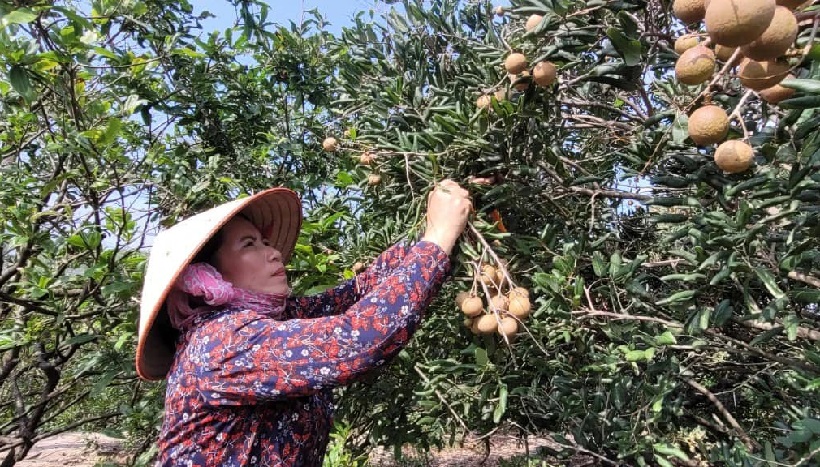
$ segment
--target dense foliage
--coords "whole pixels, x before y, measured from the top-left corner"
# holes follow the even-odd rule
[[[466,434],[513,428],[521,435],[549,433],[567,448],[562,455],[583,452],[606,464],[805,464],[820,452],[820,360],[817,304],[820,300],[820,119],[818,112],[817,7],[804,12],[793,62],[800,94],[789,105],[769,106],[727,74],[715,81],[710,98],[741,118],[730,137],[750,136],[757,153],[754,169],[738,175],[723,174],[710,159],[713,149],[696,147],[686,135],[686,114],[705,97],[706,86],[685,86],[674,81],[674,39],[684,31],[665,0],[521,0],[500,17],[489,2],[445,0],[390,2],[383,17],[362,11],[336,38],[316,11],[299,24],[277,25],[265,4],[236,0],[237,27],[205,34],[200,24],[206,17],[187,2],[94,0],[86,11],[71,2],[20,2],[0,5],[0,156],[2,240],[0,283],[0,449],[5,467],[24,457],[34,441],[63,429],[105,429],[130,436],[145,463],[162,413],[162,386],[137,382],[133,368],[138,296],[146,249],[158,226],[243,193],[280,183],[302,192],[308,218],[290,269],[296,291],[310,294],[350,276],[353,263],[365,262],[391,243],[418,234],[427,190],[442,176],[457,179],[473,191],[476,217],[457,256],[453,277],[411,345],[383,375],[341,391],[340,425],[353,451],[378,444],[443,445]],[[500,259],[518,284],[530,289],[534,310],[514,342],[471,334],[454,302],[456,292],[473,288],[474,266]],[[546,88],[508,79],[502,64],[510,51],[524,52],[532,65],[547,58],[558,66],[560,81]],[[340,141],[336,153],[322,152],[322,140],[331,135]],[[533,12],[545,18],[529,33],[523,24]],[[481,95],[493,95],[489,108],[475,106]],[[368,166],[358,162],[364,152],[374,159]]]

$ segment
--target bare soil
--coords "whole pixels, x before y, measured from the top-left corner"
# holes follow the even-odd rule
[[[383,467],[471,467],[475,466],[490,467],[498,467],[502,460],[519,459],[515,466],[527,466],[525,458],[528,454],[533,461],[530,466],[550,466],[567,465],[566,461],[552,461],[538,453],[540,448],[546,447],[558,450],[559,446],[547,437],[530,438],[527,444],[514,436],[497,434],[490,439],[488,453],[486,444],[483,440],[467,439],[462,445],[432,452],[421,452],[408,447],[403,452],[402,459],[397,460],[391,453],[381,449],[375,450],[370,457],[371,465]],[[123,440],[93,433],[71,432],[54,436],[36,443],[25,459],[17,463],[16,467],[93,467],[104,464],[110,465],[123,465],[126,457]],[[580,466],[590,465],[587,459],[574,459],[569,465]]]
[[[101,434],[77,432],[67,432],[36,442],[25,459],[15,464],[15,467],[51,467],[60,466],[83,467],[93,467],[99,463],[106,462],[115,462],[123,460],[123,440],[110,437]]]

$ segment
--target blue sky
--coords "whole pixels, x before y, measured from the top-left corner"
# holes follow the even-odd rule
[[[286,25],[291,21],[299,23],[303,12],[316,9],[331,23],[329,30],[334,33],[339,33],[342,27],[348,25],[355,12],[373,9],[377,11],[382,11],[389,8],[375,0],[266,0],[271,9],[269,21],[279,24]],[[226,0],[191,0],[196,12],[207,10],[218,18],[212,18],[203,24],[206,30],[223,30],[233,25],[236,18],[235,8]]]

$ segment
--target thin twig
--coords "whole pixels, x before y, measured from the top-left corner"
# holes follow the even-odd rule
[[[685,378],[684,381],[709,399],[723,416],[735,430],[738,435],[749,450],[759,450],[760,446],[756,441],[752,440],[738,422],[713,393],[703,386],[690,378]]]
[[[591,310],[573,310],[570,314],[577,315],[579,319],[588,319],[596,317],[605,317],[617,320],[628,320],[654,322],[666,325],[665,326],[682,329],[684,324],[653,317],[640,315],[629,315],[603,311]]]
[[[743,140],[748,141],[750,137],[750,133],[742,117],[741,112],[745,104],[749,97],[753,95],[755,91],[749,89],[743,96],[733,111],[729,116],[729,121],[736,119],[741,126],[744,135]]]
[[[468,221],[467,226],[473,234],[483,246],[485,251],[490,255],[502,271],[511,288],[515,288],[516,285],[504,264],[489,244],[471,222]]]
[[[688,115],[692,108],[703,98],[710,93],[712,88],[735,64],[741,56],[741,51],[739,46],[724,66],[718,73],[709,83],[706,87],[683,111],[684,113]]]
[[[820,447],[817,447],[812,451],[804,457],[799,460],[795,465],[794,463],[794,467],[798,467],[806,463],[812,459],[817,455],[820,454]]]
[[[406,176],[409,190],[411,194],[413,202],[411,203],[415,204],[416,198],[415,191],[413,188],[410,175],[409,157],[406,153],[404,156],[405,162]]]
[[[816,277],[809,275],[804,274],[796,271],[791,271],[786,275],[791,279],[806,283],[807,284],[820,289],[820,280]]]
[[[438,389],[434,389],[434,392],[442,403],[443,403],[455,418],[461,425],[465,431],[469,431],[468,427],[461,417],[457,414]],[[414,367],[415,371],[419,374],[424,381],[429,384],[430,380],[421,370],[417,362]]]

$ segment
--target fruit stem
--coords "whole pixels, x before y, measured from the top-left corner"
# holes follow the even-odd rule
[[[707,95],[710,95],[712,87],[726,74],[740,57],[741,53],[740,47],[738,47],[722,69],[713,78],[702,92],[684,109],[684,113],[688,115],[694,106],[698,104],[699,101]]]
[[[485,251],[491,256],[498,267],[502,272],[505,279],[509,282],[510,288],[515,288],[516,286],[506,267],[494,251],[489,244],[473,225],[472,222],[468,221],[467,225],[470,230],[477,238],[483,246]]]
[[[742,97],[737,106],[729,116],[729,120],[736,119],[740,125],[743,131],[743,140],[748,142],[751,135],[741,115],[742,109],[748,99],[754,92],[753,90],[748,90]]]

